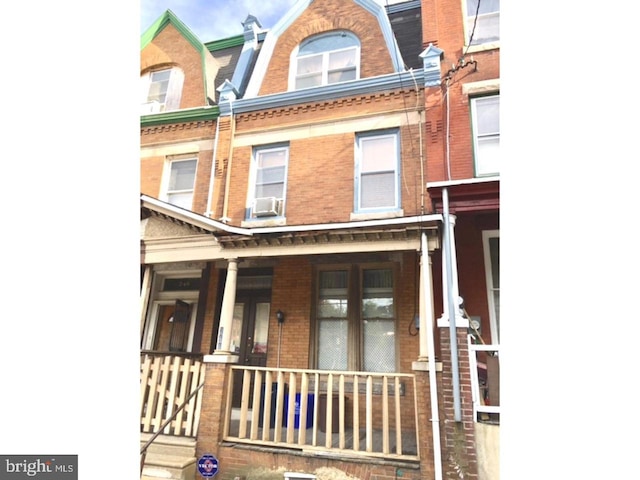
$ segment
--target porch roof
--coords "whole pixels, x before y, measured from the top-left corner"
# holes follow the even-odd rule
[[[429,249],[438,248],[437,226],[442,220],[441,214],[324,224],[248,228],[234,227],[142,194],[141,199],[141,220],[157,218],[181,228],[184,233],[177,235],[172,231],[150,238],[142,238],[141,245],[145,263],[154,263],[174,256],[186,261],[187,257],[193,260],[257,257],[269,257],[285,255],[300,255],[332,253],[415,250],[420,249],[420,234],[426,230],[430,242]]]

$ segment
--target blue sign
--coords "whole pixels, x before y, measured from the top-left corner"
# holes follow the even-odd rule
[[[201,457],[198,461],[198,470],[201,475],[208,478],[215,476],[218,472],[218,460],[212,455],[206,454]]]

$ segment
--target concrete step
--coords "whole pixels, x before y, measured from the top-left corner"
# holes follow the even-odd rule
[[[142,473],[142,479],[153,480],[163,479],[168,480],[194,480],[196,473],[196,466],[197,459],[194,457],[188,457],[169,455],[147,454]]]
[[[195,456],[196,448],[196,440],[192,438],[182,437],[176,437],[160,435],[147,447],[147,454],[158,454],[175,455],[189,457]],[[141,434],[140,446],[142,448],[151,437],[151,434]]]

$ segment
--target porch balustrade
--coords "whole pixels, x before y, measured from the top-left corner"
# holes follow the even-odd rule
[[[185,401],[194,390],[204,381],[205,371],[205,366],[202,361],[202,355],[181,355],[141,353],[140,389],[140,417],[141,433],[155,433],[173,414]],[[183,409],[177,413],[176,418],[167,425],[162,433],[166,435],[185,436],[195,437],[197,433],[202,401],[202,389],[191,398]]]
[[[224,439],[231,442],[254,444],[336,454],[415,460],[419,459],[415,376],[408,374],[284,369],[242,366],[233,366],[227,390],[228,397],[223,430]]]
[[[500,386],[499,363],[499,345],[483,344],[477,344],[473,343],[473,336],[468,335],[468,343],[470,362],[474,419],[477,421],[488,421],[492,423],[499,423],[500,405]]]

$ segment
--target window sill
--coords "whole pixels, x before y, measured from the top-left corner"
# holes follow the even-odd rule
[[[273,218],[261,220],[255,219],[241,221],[241,227],[246,228],[256,228],[267,227],[286,226],[286,217],[273,217]]]
[[[387,211],[364,213],[350,213],[350,221],[360,221],[369,220],[384,219],[404,217],[404,213],[403,209],[398,209],[400,210]]]
[[[495,42],[491,42],[477,45],[465,46],[467,54],[471,54],[485,51],[494,50],[500,50],[500,41]]]

